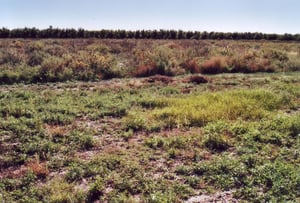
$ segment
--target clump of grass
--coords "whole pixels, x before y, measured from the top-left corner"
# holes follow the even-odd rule
[[[204,134],[205,138],[203,142],[204,146],[211,150],[215,151],[220,152],[227,150],[230,146],[229,135],[230,134],[229,131],[225,130],[229,127],[228,126],[225,122],[219,121],[215,123],[210,123],[209,125],[205,126],[204,130]]]
[[[192,95],[185,98],[166,98],[162,100],[166,105],[166,107],[155,109],[152,113],[155,118],[163,121],[168,125],[165,127],[198,126],[203,126],[210,122],[220,120],[234,120],[238,119],[249,120],[256,120],[267,116],[272,111],[277,109],[281,106],[285,105],[284,100],[281,96],[266,90],[246,90],[242,91],[231,91],[219,93],[205,93],[201,95]]]
[[[146,129],[146,120],[143,116],[138,114],[139,113],[134,113],[130,114],[126,117],[125,117],[123,122],[124,128],[125,129],[128,131],[128,130],[132,130],[133,132],[138,131],[145,129]]]
[[[159,148],[167,150],[172,149],[186,149],[193,140],[192,141],[191,137],[180,136],[170,137],[165,138],[157,136],[155,136],[145,140],[145,145],[153,149],[159,149]]]
[[[40,192],[43,196],[42,200],[48,202],[79,202],[83,201],[85,197],[84,196],[80,196],[80,191],[76,191],[73,184],[70,184],[60,178],[54,178],[46,184],[41,188],[40,187]]]

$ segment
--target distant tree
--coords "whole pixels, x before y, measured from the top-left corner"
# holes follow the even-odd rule
[[[83,28],[79,28],[77,31],[77,37],[80,38],[85,38],[85,30]]]
[[[120,38],[123,39],[127,38],[127,34],[125,30],[121,30],[119,31],[120,35]]]
[[[157,30],[153,30],[151,33],[151,38],[154,39],[158,39],[159,37],[158,31]]]
[[[195,31],[193,34],[192,39],[198,40],[201,39],[201,35],[200,32]]]
[[[210,32],[209,35],[209,39],[215,39],[216,35],[215,36],[215,32]]]
[[[200,33],[200,39],[208,39],[208,34],[205,30],[204,32]]]
[[[170,30],[169,33],[169,39],[176,39],[177,37],[177,32],[174,30]]]
[[[186,33],[181,30],[180,29],[177,33],[177,39],[185,39],[186,38],[185,34]]]
[[[286,33],[282,36],[281,35],[281,40],[288,41],[294,40],[295,39],[293,35]]]
[[[169,35],[169,31],[161,29],[160,31],[161,35],[161,39],[168,39]]]
[[[295,34],[294,37],[295,42],[296,41],[300,41],[300,34]]]
[[[141,38],[141,33],[138,29],[136,32],[135,30],[135,39],[137,39]]]
[[[191,39],[193,37],[194,33],[192,31],[188,31],[187,33],[186,31],[186,39]]]
[[[14,29],[10,31],[10,37],[13,38],[23,38],[24,36],[24,31],[23,33],[24,29],[22,29],[16,28],[18,29]]]
[[[132,31],[127,31],[127,38],[131,38],[130,39],[134,38],[134,34],[136,34]]]
[[[220,40],[224,39],[243,40],[273,40],[292,41],[290,40],[300,41],[300,35],[298,34],[293,35],[287,33],[283,35],[273,34],[266,34],[255,32],[256,33],[246,32],[241,33],[235,32],[233,33],[229,32],[225,33],[221,32],[211,32],[209,33],[205,31],[203,32],[194,31],[170,30],[138,30],[134,31],[118,30],[107,30],[103,29],[98,31],[89,31],[82,28],[76,30],[72,28],[70,29],[65,29],[53,28],[53,26],[49,26],[49,28],[40,30],[35,28],[36,27],[30,28],[18,28],[10,30],[4,27],[0,29],[0,38],[67,38],[90,38],[113,39],[111,38],[124,39],[128,38],[143,39],[193,39],[198,40],[213,39]]]
[[[266,34],[264,35],[264,39],[269,40],[275,40],[279,39],[279,36],[273,33],[274,34]]]
[[[10,35],[10,30],[6,28],[2,27],[0,30],[0,38],[8,38]]]
[[[106,34],[105,38],[111,39],[115,38],[115,34],[113,30],[106,30]]]
[[[255,40],[259,40],[263,39],[263,34],[261,33],[255,32],[257,33],[252,33],[253,35],[253,39]]]

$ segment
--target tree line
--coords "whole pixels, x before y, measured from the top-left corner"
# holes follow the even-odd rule
[[[89,38],[112,39],[193,39],[197,40],[206,39],[220,40],[224,39],[241,40],[269,40],[292,41],[300,41],[300,34],[269,34],[257,32],[209,32],[174,30],[138,30],[134,31],[126,30],[109,30],[105,29],[94,31],[89,30],[85,30],[81,28],[77,29],[67,29],[53,28],[51,25],[48,29],[27,28],[28,27],[14,29],[0,28],[0,38]]]

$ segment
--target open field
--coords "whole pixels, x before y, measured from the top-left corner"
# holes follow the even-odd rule
[[[296,202],[300,200],[300,151],[300,76],[299,72],[289,73],[223,74],[207,77],[208,83],[193,83],[190,75],[170,78],[159,76],[144,78],[115,79],[96,82],[73,82],[59,83],[2,85],[0,96],[0,131],[1,135],[0,146],[0,202],[91,202],[98,199],[102,202],[186,202],[219,200],[249,202],[260,202],[264,201],[277,202]]]
[[[211,202],[216,201],[239,202],[300,202],[300,197],[300,46],[294,42],[248,41],[144,40],[97,40],[93,39],[75,40],[35,40],[7,39],[0,42],[0,202],[151,202]]]

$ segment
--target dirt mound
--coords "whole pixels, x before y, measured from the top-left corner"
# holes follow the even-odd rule
[[[153,75],[155,76],[151,76],[145,79],[145,82],[151,83],[160,82],[168,84],[169,83],[173,82],[173,79],[171,77],[162,75]]]
[[[199,84],[204,83],[208,83],[209,81],[206,77],[199,75],[192,75],[184,79],[184,82],[191,83]]]

